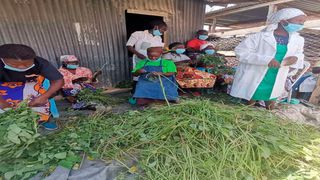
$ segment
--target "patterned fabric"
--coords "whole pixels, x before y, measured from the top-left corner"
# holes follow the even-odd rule
[[[60,56],[60,61],[63,62],[75,62],[79,61],[77,57],[73,55],[62,55],[64,56]]]
[[[216,78],[216,76],[212,74],[201,71],[191,67],[185,66],[187,67],[178,67],[177,69],[178,73],[177,74],[176,79],[179,85],[183,88],[211,88],[214,86]]]
[[[1,97],[9,103],[12,107],[16,107],[21,101],[26,100],[31,100],[45,93],[47,91],[41,86],[45,79],[43,78],[45,77],[39,76],[36,80],[35,82],[25,82],[27,83],[19,82],[0,82],[0,93]],[[39,107],[33,107],[32,109],[40,115],[40,120],[43,121],[48,121],[50,116],[50,112],[49,107],[50,107],[50,103],[49,102],[43,106]]]
[[[77,84],[73,84],[78,88],[72,89],[62,89],[63,96],[65,97],[72,96],[76,96],[79,92],[80,94],[81,90],[86,89],[92,90],[93,91],[97,89],[93,86],[89,84],[85,83],[75,83]]]
[[[63,89],[77,89],[81,90],[83,88],[78,84],[73,84],[72,81],[73,81],[80,78],[88,78],[88,80],[91,80],[93,75],[91,70],[87,68],[83,67],[80,67],[75,70],[75,73],[70,72],[68,69],[61,67],[59,70],[60,72],[63,76],[65,83],[63,87]]]
[[[287,45],[289,40],[289,36],[282,36],[274,34],[274,36],[276,40],[277,44],[283,45]]]

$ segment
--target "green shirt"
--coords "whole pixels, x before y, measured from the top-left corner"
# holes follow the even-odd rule
[[[160,61],[152,61],[145,59],[146,60],[142,60],[138,62],[132,72],[133,73],[134,73],[138,70],[143,69],[144,66],[160,66],[160,62],[162,61],[162,67],[163,73],[173,73],[177,72],[176,66],[175,65],[173,61],[169,60],[163,59]]]

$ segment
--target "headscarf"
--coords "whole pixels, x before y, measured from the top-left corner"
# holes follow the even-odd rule
[[[214,45],[210,43],[207,43],[200,46],[200,51],[204,50],[205,49],[209,46],[212,46],[214,49],[215,46]]]
[[[64,63],[71,62],[75,62],[79,61],[77,57],[73,55],[63,55],[61,56],[60,57],[60,62]]]
[[[278,28],[278,23],[282,20],[287,20],[301,15],[305,15],[306,17],[306,14],[302,11],[296,8],[285,8],[276,12],[270,16],[267,20],[267,27],[263,30],[266,31],[273,31]]]

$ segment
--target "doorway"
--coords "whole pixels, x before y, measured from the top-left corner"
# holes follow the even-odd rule
[[[127,37],[127,41],[130,37],[130,35],[136,31],[142,31],[150,29],[154,27],[150,27],[150,22],[156,20],[164,20],[164,17],[162,16],[149,15],[145,14],[131,13],[126,10],[125,15],[126,25]],[[133,55],[132,53],[128,51],[129,58],[130,57],[134,56]],[[162,39],[164,39],[163,35],[162,34]]]

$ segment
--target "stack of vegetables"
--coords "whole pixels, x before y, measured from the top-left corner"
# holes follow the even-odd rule
[[[128,167],[128,173],[135,173],[143,179],[225,179],[289,179],[320,178],[320,132],[316,129],[282,120],[267,111],[255,109],[238,105],[227,105],[206,100],[187,100],[180,104],[167,107],[157,107],[143,111],[131,111],[121,115],[97,115],[93,117],[81,118],[67,125],[61,133],[46,137],[42,137],[29,145],[19,156],[15,156],[20,149],[12,148],[10,154],[3,154],[4,151],[0,151],[1,160],[0,167],[0,173],[12,178],[19,179],[23,176],[27,177],[25,173],[15,174],[19,167],[29,167],[28,175],[36,173],[41,165],[42,170],[48,170],[60,163],[65,161],[70,162],[68,159],[81,152],[85,152],[91,156],[107,160],[114,159],[125,162],[131,156],[138,159],[138,164],[134,167]],[[7,146],[13,142],[1,140],[1,146]],[[1,116],[0,122],[6,122],[5,116]],[[8,128],[1,128],[1,130],[7,132]],[[34,170],[29,169],[34,166]]]

